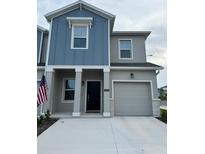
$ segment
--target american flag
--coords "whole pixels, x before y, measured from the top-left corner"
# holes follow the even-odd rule
[[[48,99],[47,96],[47,91],[48,89],[45,76],[43,74],[41,81],[38,91],[37,98],[37,107],[41,104],[45,103]]]

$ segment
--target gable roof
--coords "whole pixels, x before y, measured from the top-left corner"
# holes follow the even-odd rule
[[[45,17],[49,23],[51,20],[51,19],[59,16],[63,14],[74,10],[79,8],[83,8],[82,7],[99,15],[110,20],[111,24],[111,29],[113,28],[115,17],[116,16],[112,14],[103,10],[92,5],[88,3],[81,0],[79,0],[71,4],[65,6],[61,8],[55,10],[46,14]]]

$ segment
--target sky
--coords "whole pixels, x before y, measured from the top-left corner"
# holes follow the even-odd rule
[[[152,31],[150,35],[146,41],[146,47],[147,61],[157,64],[164,67],[164,70],[161,70],[157,77],[158,87],[163,87],[161,86],[167,85],[167,13],[166,0],[83,0],[110,13],[116,15],[114,26],[114,31],[145,31],[147,30]],[[48,29],[49,25],[46,20],[44,16],[47,13],[64,6],[72,3],[77,0],[38,0],[37,9],[37,24],[43,27]]]

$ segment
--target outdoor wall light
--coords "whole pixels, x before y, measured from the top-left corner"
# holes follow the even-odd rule
[[[82,80],[81,85],[84,86],[84,81],[83,82]]]
[[[133,79],[134,78],[134,74],[132,73],[130,73],[130,78]]]

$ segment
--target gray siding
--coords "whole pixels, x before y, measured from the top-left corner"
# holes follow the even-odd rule
[[[145,45],[145,37],[143,36],[111,36],[111,41],[110,46],[111,50],[111,54],[110,59],[111,57],[111,63],[115,63],[116,61],[116,63],[123,62],[127,63],[132,62],[146,62],[146,58]],[[133,51],[133,60],[120,60],[119,57],[119,51],[118,40],[120,39],[132,39]]]
[[[38,30],[37,31],[37,63],[38,61],[39,54],[40,52],[40,48],[41,40],[42,32]]]
[[[78,9],[75,10],[64,14],[60,16],[53,19],[51,38],[48,64],[51,65],[108,65],[108,20],[100,16],[89,11],[84,9],[81,11]],[[69,28],[68,21],[67,23],[66,17],[93,17],[93,23],[91,29],[89,29],[89,42],[88,49],[71,49],[71,28]]]

